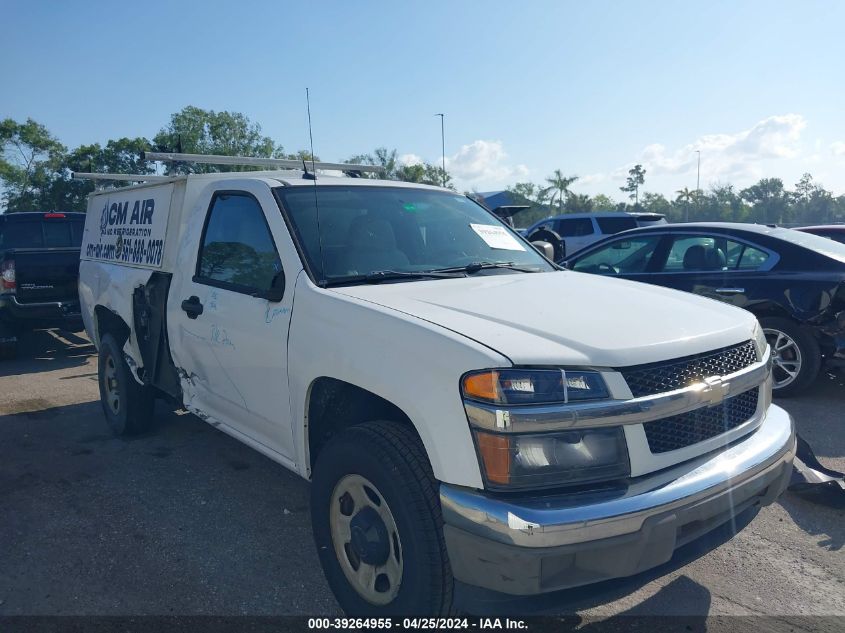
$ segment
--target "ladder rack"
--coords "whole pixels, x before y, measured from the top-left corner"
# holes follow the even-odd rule
[[[150,174],[123,174],[101,173],[72,172],[70,178],[80,180],[93,180],[139,182],[163,182],[175,180],[175,176],[170,176]]]
[[[141,159],[149,161],[174,162],[191,162],[201,164],[255,166],[282,169],[290,169],[307,171],[308,166],[315,170],[331,170],[349,172],[360,172],[379,173],[385,171],[382,166],[372,165],[341,163],[318,162],[302,159],[282,159],[255,157],[158,152],[141,152]]]

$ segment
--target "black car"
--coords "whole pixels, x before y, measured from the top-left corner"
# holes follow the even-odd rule
[[[823,361],[838,365],[845,365],[845,245],[822,237],[789,229],[750,224],[697,223],[656,226],[625,231],[591,246],[560,263],[570,270],[613,276],[677,289],[709,297],[747,309],[757,316],[771,345],[774,360],[773,387],[779,395],[789,395],[800,391],[816,378]]]
[[[0,215],[0,357],[13,356],[18,333],[27,329],[56,327],[78,332],[82,327],[78,289],[80,249],[85,217],[85,213],[52,213],[21,212]]]

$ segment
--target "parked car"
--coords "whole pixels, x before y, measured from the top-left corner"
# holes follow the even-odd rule
[[[801,392],[815,379],[823,361],[842,365],[845,354],[845,245],[813,235],[783,228],[748,224],[698,223],[660,226],[627,231],[592,246],[565,261],[564,266],[575,271],[600,274],[669,287],[705,296],[745,308],[757,316],[774,351],[774,390],[779,396]]]
[[[99,384],[104,416],[117,435],[148,429],[155,399],[163,395],[310,481],[313,534],[324,573],[342,609],[353,615],[450,614],[456,580],[506,594],[536,594],[635,574],[668,562],[676,548],[777,498],[789,480],[795,448],[793,420],[770,400],[770,350],[756,320],[746,311],[664,289],[560,271],[486,208],[448,189],[383,180],[336,178],[299,171],[192,174],[90,195],[81,262],[80,291],[86,328],[99,351]]]
[[[597,213],[575,213],[551,217],[537,222],[521,232],[531,241],[545,241],[553,244],[556,248],[556,258],[561,258],[566,254],[570,255],[608,236],[627,230],[637,228],[641,224],[665,223],[665,217],[660,214],[635,214],[624,212],[601,212]]]
[[[82,326],[77,285],[81,242],[85,213],[49,213],[21,212],[0,215],[0,358],[14,355],[19,332],[30,329],[57,327],[72,331],[80,331]]]
[[[838,225],[821,225],[796,228],[795,230],[808,233],[828,238],[841,243],[845,243],[845,225],[840,224]]]

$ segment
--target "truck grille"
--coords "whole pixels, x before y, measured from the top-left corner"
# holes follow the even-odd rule
[[[643,425],[650,450],[654,454],[667,452],[689,446],[716,436],[738,427],[753,416],[757,408],[759,388],[754,388],[741,394],[727,399],[717,406],[697,409],[683,414],[646,423]]]
[[[744,343],[699,355],[691,356],[670,361],[629,367],[620,370],[634,397],[641,397],[679,389],[709,377],[727,375],[749,366],[757,361],[756,349],[752,340]]]

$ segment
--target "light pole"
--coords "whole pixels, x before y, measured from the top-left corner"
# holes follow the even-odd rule
[[[700,188],[700,158],[701,158],[700,154],[701,154],[700,150],[696,150],[697,155],[698,153],[697,175],[697,179],[696,192],[698,192]]]
[[[445,113],[438,113],[434,115],[441,117],[441,133],[442,155],[442,184],[444,188],[446,185],[445,154]]]

